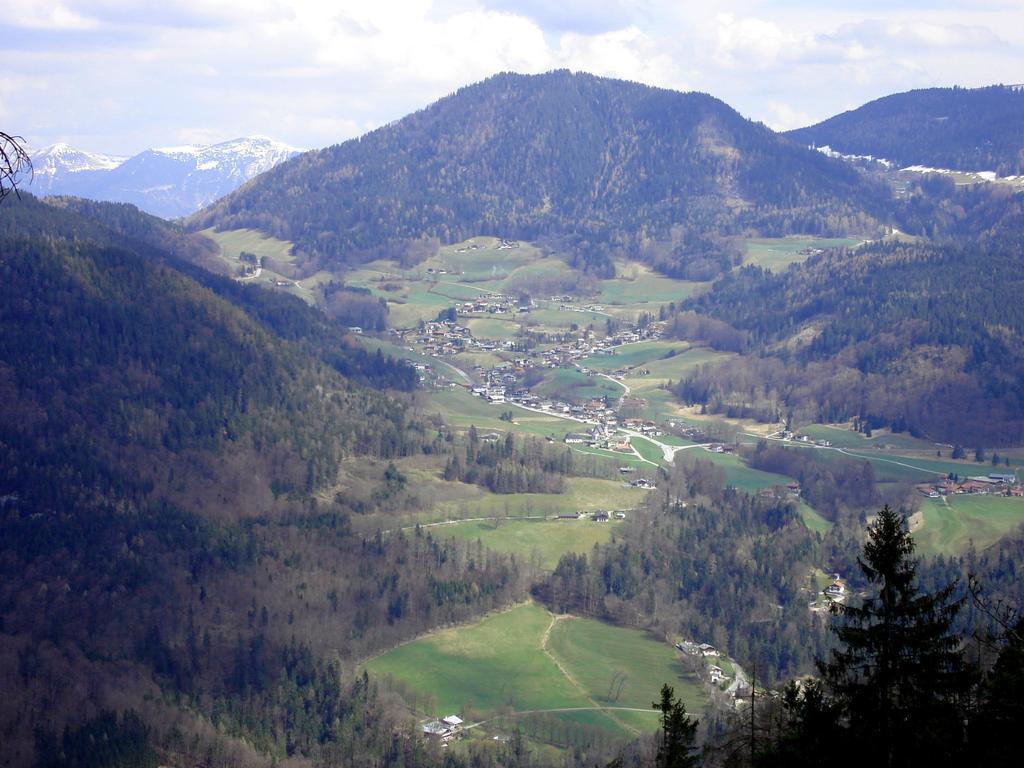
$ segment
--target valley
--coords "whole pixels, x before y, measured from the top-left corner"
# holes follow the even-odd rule
[[[908,744],[993,745],[995,679],[1014,661],[1016,607],[1024,604],[1024,303],[1024,195],[969,172],[992,164],[1003,178],[1019,174],[1018,89],[914,91],[785,135],[711,97],[559,69],[542,75],[498,74],[360,136],[302,154],[265,140],[154,150],[127,160],[56,148],[47,163],[132,176],[173,202],[149,171],[180,171],[195,202],[186,218],[170,222],[122,202],[9,194],[0,207],[0,661],[0,768],[274,768],[514,768],[679,765],[696,743],[707,767],[805,764],[784,755],[856,754],[863,735],[855,715],[879,708],[840,684],[878,620],[878,585],[896,584],[898,631],[921,663],[907,676],[952,726],[933,733],[930,707],[892,720]],[[957,173],[895,172],[852,155],[883,157]],[[253,151],[269,163],[254,179],[237,172]],[[80,758],[100,751],[121,756],[98,764]],[[924,124],[917,143],[904,140],[914,121]]]
[[[315,293],[316,286],[335,279],[388,305],[388,327],[383,331],[353,330],[362,345],[408,360],[418,372],[422,388],[412,399],[417,413],[438,418],[464,437],[472,427],[482,441],[503,441],[506,435],[542,440],[598,462],[589,470],[597,476],[567,478],[563,493],[492,494],[475,486],[443,482],[441,466],[396,462],[417,490],[416,510],[365,517],[362,527],[421,531],[514,556],[541,572],[553,572],[565,555],[585,556],[622,538],[625,519],[645,514],[646,498],[678,461],[704,460],[721,472],[726,486],[760,498],[790,498],[801,521],[814,536],[826,537],[837,523],[802,497],[799,472],[787,474],[755,468],[748,456],[759,442],[813,454],[828,463],[844,459],[870,463],[877,492],[893,495],[920,509],[911,521],[922,555],[961,555],[971,547],[984,549],[1024,524],[1024,498],[1003,497],[1004,487],[939,500],[924,498],[912,488],[951,475],[989,474],[986,464],[948,458],[952,447],[882,429],[867,435],[847,424],[801,424],[799,428],[707,413],[679,402],[671,387],[702,366],[730,361],[736,353],[717,350],[698,339],[676,338],[672,321],[685,300],[710,290],[711,284],[668,278],[637,262],[616,261],[614,277],[597,279],[573,270],[565,260],[529,243],[478,236],[446,247],[413,267],[382,259],[333,276],[317,275],[281,288]],[[547,743],[571,743],[573,738],[618,739],[655,726],[654,716],[611,707],[606,680],[640,679],[631,657],[653,642],[634,631],[582,618],[555,621],[534,604],[408,643],[367,663],[368,672],[392,679],[421,720],[451,711],[477,726],[462,733],[463,740],[506,734],[514,722]],[[744,263],[779,272],[833,248],[856,249],[859,239],[751,238]],[[676,668],[675,678],[692,712],[720,687]],[[206,231],[227,253],[244,233]],[[657,670],[672,657],[671,644],[660,640],[662,662],[647,661],[644,668]],[[581,686],[571,658],[585,652]],[[1020,471],[1019,453],[1003,451],[1013,472]],[[819,585],[807,591],[813,611],[820,605]],[[633,688],[636,700],[642,708],[647,693]],[[516,632],[508,636],[503,622],[515,622]],[[285,254],[287,243],[269,246]],[[733,669],[724,658],[717,668]]]

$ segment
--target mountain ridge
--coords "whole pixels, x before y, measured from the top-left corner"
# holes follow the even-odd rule
[[[196,144],[148,149],[127,158],[83,151],[61,142],[30,153],[36,173],[26,186],[27,190],[39,195],[70,195],[103,201],[132,203],[146,212],[166,218],[176,218],[193,212],[235,189],[249,179],[300,153],[298,149],[266,137],[257,136],[234,139],[209,145]]]
[[[993,172],[1001,177],[1024,174],[1024,90],[1020,86],[995,85],[982,88],[929,88],[888,95],[810,126],[786,132],[786,136],[805,145],[827,146],[839,153],[883,158],[903,167],[916,165],[971,172]]]
[[[295,158],[189,219],[189,227],[254,228],[296,243],[296,253],[310,262],[356,262],[386,255],[403,257],[418,240],[452,242],[485,232],[529,240],[548,239],[592,268],[607,269],[615,252],[634,251],[671,272],[685,273],[688,261],[719,257],[717,244],[707,242],[709,233],[754,227],[762,231],[871,229],[877,224],[864,179],[845,165],[795,145],[707,94],[685,93],[563,70],[537,75],[503,73],[461,89],[416,112],[361,137]]]

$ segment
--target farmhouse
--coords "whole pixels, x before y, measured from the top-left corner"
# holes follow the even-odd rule
[[[843,596],[846,590],[844,585],[838,581],[835,581],[827,587],[824,591],[825,594],[830,597],[837,598]]]
[[[433,719],[426,722],[421,725],[421,730],[423,734],[427,739],[446,744],[461,733],[461,727],[464,721],[456,715],[452,714],[440,719]]]
[[[421,729],[424,736],[429,740],[444,742],[448,741],[448,727],[440,721],[435,719],[422,724]]]

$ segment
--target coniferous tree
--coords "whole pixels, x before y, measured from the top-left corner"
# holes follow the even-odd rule
[[[874,593],[861,603],[836,608],[842,620],[833,628],[842,645],[827,662],[818,663],[830,700],[837,707],[846,735],[846,760],[886,766],[942,765],[961,751],[964,742],[962,706],[970,685],[958,639],[951,627],[962,603],[953,598],[954,582],[933,594],[922,593],[915,582],[916,561],[912,559],[914,544],[901,515],[885,506],[872,527],[858,564]]]
[[[1019,736],[1024,728],[1024,618],[1020,620],[1005,633],[1005,644],[983,686],[981,707],[972,734],[973,753],[977,755],[979,763],[995,768],[1020,764]]]
[[[681,700],[675,697],[674,689],[665,683],[661,690],[660,701],[652,703],[652,707],[661,711],[661,735],[656,760],[656,768],[689,768],[698,765],[698,756],[693,752],[696,736],[697,721],[689,717]]]

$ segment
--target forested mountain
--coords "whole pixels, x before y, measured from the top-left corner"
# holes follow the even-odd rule
[[[74,195],[96,200],[131,203],[150,213],[168,218],[188,215],[237,188],[248,180],[299,153],[297,149],[264,137],[241,138],[212,145],[191,145],[146,150],[130,157],[114,157],[81,151],[64,144],[56,144],[32,153],[34,173],[27,183],[28,189],[38,195]]]
[[[720,280],[709,293],[687,304],[689,308],[729,324],[748,355],[725,366],[703,368],[678,384],[677,393],[686,401],[706,404],[710,410],[774,421],[789,414],[801,422],[860,419],[865,429],[885,426],[967,446],[1018,445],[1024,438],[1024,321],[1019,296],[1024,284],[1024,269],[1020,258],[1022,197],[999,198],[1001,216],[994,230],[987,229],[990,204],[980,205],[974,221],[959,224],[979,235],[935,244],[888,243],[823,253],[792,269],[776,274],[748,266]]]
[[[868,155],[889,160],[901,167],[913,165],[968,171],[993,171],[1002,176],[1024,174],[1024,87],[998,85],[979,89],[951,88],[921,89],[884,97],[811,126],[787,132],[786,136],[803,145],[826,146],[844,154]]]
[[[722,271],[720,238],[747,226],[766,233],[874,231],[883,193],[845,165],[787,141],[764,126],[746,120],[722,102],[702,93],[682,93],[563,70],[536,76],[502,74],[463,89],[412,115],[359,138],[286,162],[189,220],[192,227],[253,227],[296,244],[300,258],[328,264],[355,262],[386,254],[415,259],[432,240],[450,243],[481,233],[553,242],[593,269],[608,271],[610,254],[624,250],[648,260],[670,274],[706,277]]]
[[[150,242],[174,243],[182,235],[124,206],[92,204],[49,206],[25,194],[0,208],[0,494],[0,706],[0,764],[19,767],[89,742],[89,733],[106,733],[127,751],[140,754],[138,722],[104,719],[104,710],[135,708],[149,726],[142,745],[199,765],[261,764],[272,756],[318,756],[338,749],[428,764],[422,745],[393,734],[398,724],[377,687],[353,678],[346,662],[434,625],[465,618],[521,595],[523,586],[509,557],[475,556],[422,535],[364,539],[351,530],[353,480],[338,473],[358,459],[358,489],[386,505],[396,494],[386,466],[390,458],[439,450],[437,434],[411,418],[401,399],[381,391],[395,378],[394,362],[339,352],[338,364],[326,353],[338,341],[325,318],[297,301],[211,276]],[[343,358],[353,378],[338,373]]]

